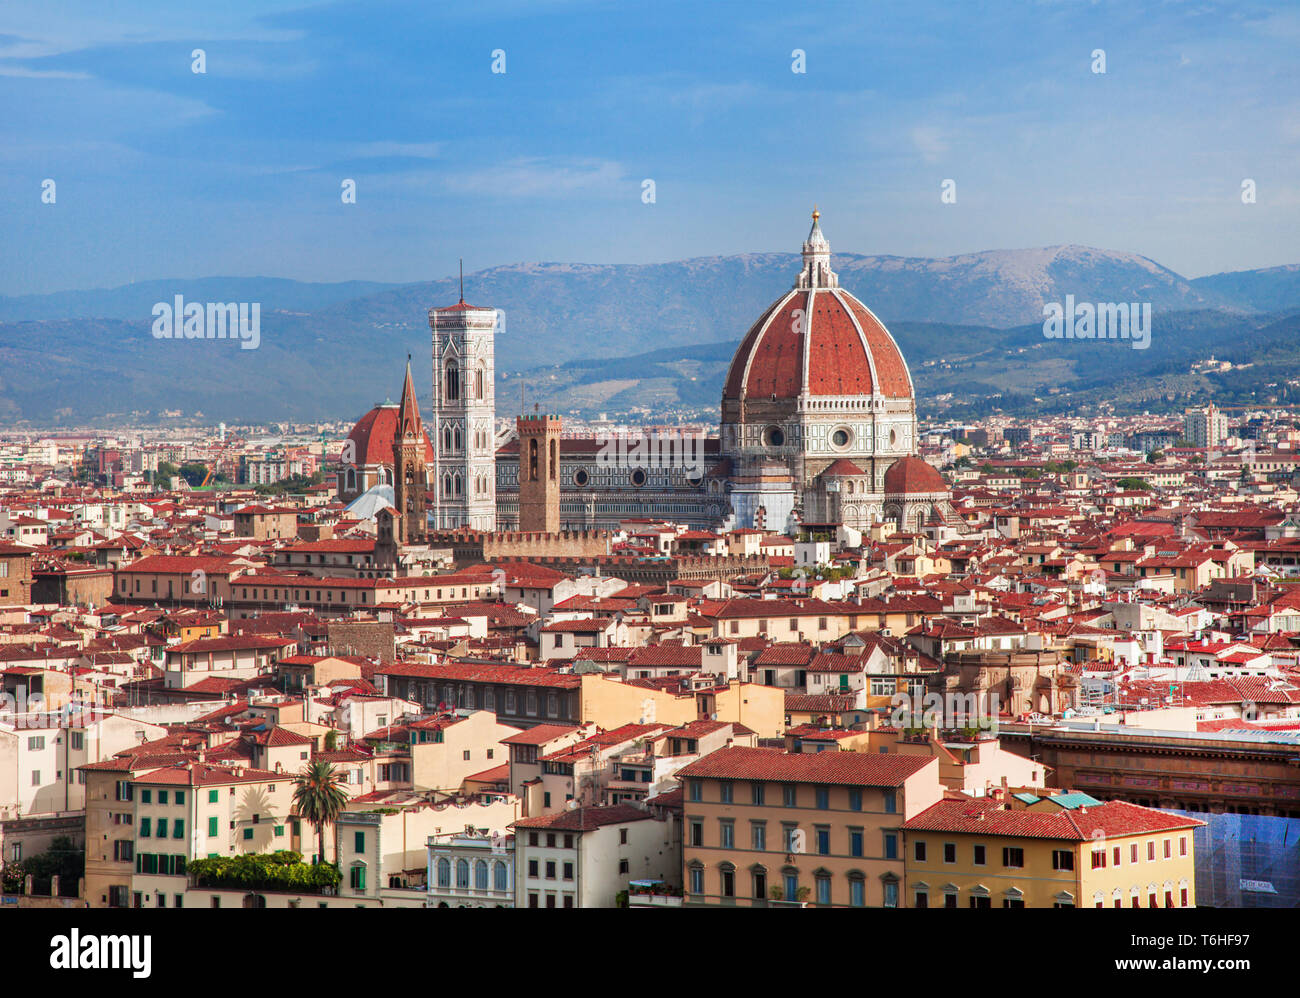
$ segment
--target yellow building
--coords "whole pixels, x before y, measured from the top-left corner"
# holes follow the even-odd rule
[[[779,737],[785,726],[785,695],[782,689],[751,683],[734,682],[718,687],[710,677],[686,677],[681,691],[668,691],[621,681],[603,674],[589,673],[581,676],[580,718],[584,721],[591,721],[603,728],[612,729],[632,720],[648,723],[659,722],[676,726],[705,719],[743,724],[765,738]]]
[[[683,878],[688,904],[752,907],[811,903],[819,907],[897,907],[903,905],[903,821],[920,814],[941,798],[937,758],[856,752],[785,753],[768,749],[732,747],[717,750],[676,772],[683,787]]]
[[[196,761],[163,766],[127,755],[80,768],[86,775],[86,824],[87,834],[85,899],[90,907],[180,908],[187,886],[186,865],[195,858],[280,850],[311,851],[315,845],[315,830],[292,814],[293,779],[285,774],[234,766],[215,766]]]
[[[1195,907],[1193,830],[1204,822],[1120,801],[1101,803],[1079,792],[1046,796],[1025,793],[1004,797],[942,800],[904,824],[907,907]]]

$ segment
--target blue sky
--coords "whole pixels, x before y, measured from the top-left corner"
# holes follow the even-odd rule
[[[797,249],[815,200],[834,250],[925,256],[1072,242],[1142,253],[1187,276],[1300,262],[1300,16],[1295,3],[763,3],[443,2],[387,3],[179,2],[5,0],[0,22],[0,294],[16,294],[210,275],[409,281],[452,275],[461,255],[468,270],[518,261],[646,262],[716,254]],[[1242,179],[1257,182],[1258,203],[1241,204]],[[356,180],[357,204],[340,202],[343,179]],[[941,204],[940,184],[956,180],[957,204]],[[207,73],[191,73],[192,49],[205,49]],[[1106,50],[1106,74],[1090,71],[1092,49]],[[56,204],[41,204],[43,179],[56,180]],[[806,51],[806,74],[791,72],[793,49]],[[656,181],[656,203],[641,203],[643,179]],[[506,73],[492,74],[492,50],[506,51]]]

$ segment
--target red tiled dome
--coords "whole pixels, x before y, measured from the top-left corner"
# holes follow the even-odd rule
[[[347,438],[355,447],[355,462],[357,466],[382,465],[393,465],[393,445],[397,430],[400,409],[396,404],[388,403],[374,408],[365,414],[354,426]],[[434,461],[433,445],[425,433],[426,460],[430,463]]]
[[[771,306],[747,333],[732,360],[724,388],[724,399],[737,399],[741,397],[795,399],[805,390],[812,396],[870,395],[876,392],[888,398],[912,398],[913,390],[907,367],[890,333],[868,308],[842,288],[796,288]]]
[[[909,456],[898,460],[891,465],[884,475],[884,492],[889,495],[926,494],[948,491],[948,485],[937,470],[920,458]]]

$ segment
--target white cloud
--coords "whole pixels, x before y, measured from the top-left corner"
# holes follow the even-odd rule
[[[924,160],[928,163],[936,163],[947,154],[949,147],[946,141],[942,137],[938,129],[931,126],[917,126],[912,129],[911,136],[913,144]]]
[[[416,143],[389,141],[374,141],[355,145],[348,150],[348,154],[354,157],[365,158],[400,157],[426,159],[437,159],[440,154],[440,145],[436,143]]]
[[[622,165],[609,161],[592,159],[563,162],[534,158],[530,158],[450,176],[444,181],[448,189],[461,193],[486,194],[497,196],[533,197],[562,196],[578,192],[611,194],[631,183]]]

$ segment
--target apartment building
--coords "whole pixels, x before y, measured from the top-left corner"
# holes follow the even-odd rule
[[[905,823],[907,905],[914,907],[1002,907],[1006,908],[1127,907],[1195,907],[1194,829],[1204,822],[1120,801],[1099,802],[1081,793],[1046,796],[1023,793],[980,798],[942,800]]]
[[[238,634],[191,641],[169,647],[166,651],[164,682],[167,689],[183,689],[210,677],[230,679],[249,679],[272,672],[280,658],[293,656],[297,649],[297,638],[272,635]]]
[[[533,908],[566,908],[615,907],[618,895],[634,879],[657,879],[674,884],[679,878],[677,844],[674,840],[675,823],[662,812],[628,804],[583,807],[515,821],[515,906]]]
[[[167,733],[163,726],[90,709],[51,713],[0,714],[0,816],[13,817],[76,811],[85,806],[85,778],[78,768]]]
[[[32,602],[32,565],[34,549],[17,544],[0,543],[0,606],[22,606]]]
[[[677,771],[685,791],[683,861],[686,897],[688,905],[759,906],[812,903],[820,907],[901,907],[904,872],[902,824],[939,801],[942,795],[937,757],[841,752],[790,754],[769,749],[733,747],[716,751]]]
[[[450,796],[428,794],[405,802],[393,799],[353,802],[337,822],[337,855],[343,877],[338,891],[341,897],[377,900],[385,907],[439,907],[439,902],[429,903],[434,884],[443,894],[461,897],[455,907],[513,906],[513,858],[500,846],[508,837],[506,830],[520,814],[519,798],[506,794]],[[431,843],[461,842],[449,852],[457,854],[451,862],[444,844],[434,857]],[[476,850],[468,843],[487,844],[488,848]],[[498,886],[505,882],[511,890]]]
[[[81,767],[86,774],[86,899],[90,907],[181,908],[187,886],[186,867],[192,859],[250,852],[315,851],[315,833],[291,814],[293,783],[288,775],[234,766],[217,766],[195,761],[165,765],[145,758],[127,756]]]

